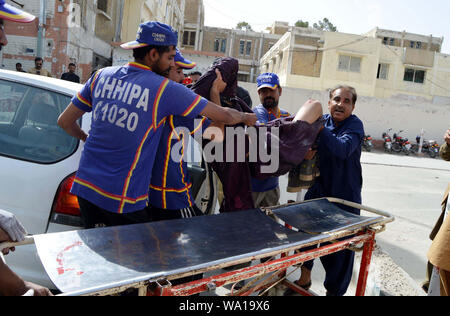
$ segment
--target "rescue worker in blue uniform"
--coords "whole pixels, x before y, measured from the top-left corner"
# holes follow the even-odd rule
[[[361,155],[361,146],[364,135],[364,127],[362,121],[353,113],[357,99],[357,94],[354,88],[347,86],[338,86],[330,92],[329,108],[330,114],[324,115],[324,129],[320,132],[318,152],[320,163],[320,176],[306,194],[305,200],[327,197],[339,198],[360,204],[362,201],[361,194],[363,181],[362,176],[362,169],[360,161]],[[354,252],[347,250],[346,250],[320,258],[326,272],[325,287],[329,296],[342,296],[346,293],[352,277],[354,258]],[[297,284],[304,288],[309,288],[311,284],[311,271],[313,267],[313,261],[305,263],[302,267],[302,275]],[[340,205],[338,206],[354,214],[360,215],[360,210]]]
[[[174,65],[175,49],[178,42],[178,35],[170,26],[157,22],[148,22],[140,25],[136,41],[121,45],[125,49],[132,49],[135,61],[123,66],[105,68],[98,71],[92,76],[59,118],[58,123],[68,134],[86,142],[82,155],[79,168],[71,192],[78,197],[85,228],[93,228],[99,226],[114,226],[149,222],[151,218],[147,209],[148,201],[148,190],[150,185],[153,166],[163,127],[167,122],[167,117],[177,115],[194,120],[199,114],[208,117],[215,121],[234,124],[241,123],[252,125],[256,122],[256,117],[225,109],[195,94],[187,88],[164,77]],[[88,136],[76,122],[87,112],[92,112],[91,129]]]
[[[282,118],[290,117],[290,113],[279,108],[279,99],[282,94],[282,89],[280,85],[279,78],[275,73],[264,73],[257,77],[257,89],[261,104],[254,108],[253,110],[257,116],[259,124],[264,124]],[[264,180],[252,178],[251,182],[252,186],[252,196],[256,207],[269,207],[279,205],[280,194],[279,181],[279,177],[274,177]]]
[[[194,120],[187,119],[180,116],[169,116],[166,124],[163,129],[161,140],[158,148],[149,191],[149,205],[152,221],[167,220],[185,218],[189,218],[204,215],[195,203],[195,197],[192,192],[192,184],[189,176],[186,156],[189,143],[191,136],[197,138],[199,134],[201,140],[205,135],[211,133],[205,133],[212,122],[205,117],[199,116]],[[185,59],[178,49],[175,58],[175,67],[170,70],[168,77],[171,80],[180,83],[185,79],[184,70],[195,68],[196,63]],[[219,72],[217,81],[216,79],[211,90],[211,99],[215,104],[220,103],[220,94],[227,85],[223,81]]]

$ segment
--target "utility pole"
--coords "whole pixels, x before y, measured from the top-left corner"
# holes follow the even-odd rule
[[[44,58],[44,49],[45,33],[46,13],[46,0],[40,0],[40,7],[39,22],[38,29],[37,50],[37,56],[35,57],[39,57]]]

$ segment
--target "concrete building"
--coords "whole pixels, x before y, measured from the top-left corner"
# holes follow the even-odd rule
[[[184,29],[181,47],[185,56],[198,63],[199,65],[195,70],[203,72],[209,67],[211,63],[206,66],[206,62],[211,60],[211,57],[232,57],[239,60],[239,80],[246,82],[255,82],[256,78],[259,73],[259,60],[269,49],[273,45],[281,38],[284,25],[277,22],[269,28],[269,32],[257,32],[244,30],[209,27],[204,25],[205,12],[202,0],[186,0],[186,5],[184,25]]]
[[[26,70],[34,67],[34,58],[41,54],[44,61],[44,67],[51,72],[53,76],[59,78],[67,69],[68,63],[73,62],[78,66],[77,72],[83,81],[88,79],[92,71],[111,64],[112,50],[110,43],[118,39],[121,34],[117,32],[120,28],[123,1],[99,0],[31,0],[24,2],[23,9],[39,17],[36,21],[28,25],[12,23],[5,21],[5,26],[9,39],[9,44],[4,50],[0,58],[2,68],[14,70],[17,62],[21,62]],[[17,5],[12,1],[6,1],[12,5]]]
[[[202,34],[204,30],[205,9],[202,0],[186,0],[187,4],[185,8],[184,17],[184,27],[183,31],[180,35],[182,41],[181,46],[187,50],[196,51],[200,51],[202,46]]]
[[[239,30],[235,29],[229,29],[210,27],[204,27],[202,42],[200,50],[204,52],[219,53],[223,54],[228,57],[232,57],[238,59],[239,63],[239,69],[238,80],[246,82],[255,82],[260,70],[260,66],[259,61],[269,49],[273,45],[278,41],[281,36],[277,34]]]
[[[185,0],[124,0],[123,11],[123,16],[121,28],[121,41],[124,42],[135,40],[139,24],[148,21],[158,21],[170,25],[181,34],[183,30],[184,22]]]
[[[440,104],[450,104],[450,89],[446,88],[450,85],[450,56],[441,53],[443,38],[385,30],[377,28],[363,35],[358,35],[333,32],[324,32],[309,28],[290,27],[288,31],[282,37],[261,59],[261,72],[275,72],[279,74],[283,86],[322,91],[333,87],[339,84],[346,84],[354,86],[361,95],[382,98],[389,98],[393,96],[408,96],[414,98],[422,98]]]
[[[174,29],[178,31],[179,37],[179,46],[181,45],[183,28],[184,28],[185,0],[123,0],[123,13],[122,22],[120,28],[120,36],[113,44],[112,61],[113,65],[122,65],[133,59],[131,51],[124,50],[119,47],[121,43],[135,40],[137,31],[140,23],[151,21],[157,21],[171,25]]]

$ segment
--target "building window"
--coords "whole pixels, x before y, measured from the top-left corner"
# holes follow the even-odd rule
[[[214,44],[214,51],[217,52],[225,53],[226,51],[227,39],[215,39]]]
[[[227,52],[226,51],[227,43],[227,39],[222,39],[221,42],[221,46],[220,51],[223,53]]]
[[[421,49],[422,47],[422,42],[418,41],[417,42],[413,41],[410,41],[410,47],[413,48]]]
[[[196,32],[184,31],[183,36],[183,45],[188,46],[195,46],[196,34]]]
[[[240,40],[239,53],[240,55],[244,55],[245,46],[245,42],[244,40]]]
[[[98,0],[97,3],[97,9],[102,11],[106,13],[107,11],[108,5],[108,1],[106,0]]]
[[[245,82],[249,82],[250,76],[247,74],[238,74],[238,81]]]
[[[247,41],[246,46],[246,55],[248,56],[252,55],[251,54],[252,41]]]
[[[383,40],[383,44],[386,45],[394,46],[395,44],[395,38],[384,37]]]
[[[214,51],[217,52],[219,51],[220,44],[220,40],[219,39],[215,39],[214,44]]]
[[[389,68],[389,64],[379,64],[377,76],[377,79],[381,79],[386,80],[388,79]]]
[[[351,72],[357,72],[359,73],[361,69],[361,58],[352,56],[340,55],[339,57],[339,61],[338,70],[342,71]]]
[[[404,81],[413,82],[423,84],[425,80],[425,78],[426,72],[423,70],[419,70],[408,68],[406,68],[405,71],[404,77]]]
[[[250,41],[240,40],[239,54],[243,56],[249,56],[251,55],[252,41]]]

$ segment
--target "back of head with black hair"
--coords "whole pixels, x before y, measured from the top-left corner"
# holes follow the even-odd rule
[[[143,60],[148,53],[153,49],[156,49],[159,54],[161,55],[170,51],[171,46],[163,46],[149,45],[151,46],[140,47],[142,48],[137,48],[133,50],[133,56],[135,60]]]

